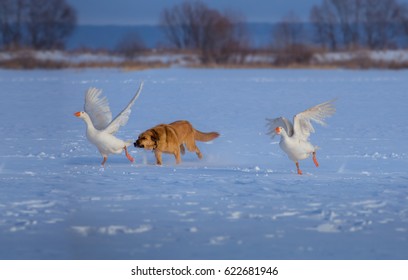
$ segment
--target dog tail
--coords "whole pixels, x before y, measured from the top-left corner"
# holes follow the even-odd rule
[[[194,130],[194,136],[195,140],[197,140],[203,142],[207,142],[212,140],[218,137],[219,137],[220,134],[217,132],[210,132],[206,133],[196,130]]]

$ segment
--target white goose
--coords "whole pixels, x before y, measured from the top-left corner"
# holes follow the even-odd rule
[[[103,167],[107,159],[108,155],[113,153],[118,154],[124,150],[127,158],[132,162],[134,161],[133,157],[127,152],[127,147],[132,144],[133,140],[124,141],[115,137],[114,134],[118,131],[120,127],[125,125],[128,121],[132,106],[140,94],[143,86],[143,81],[140,85],[138,90],[127,106],[112,120],[112,116],[107,99],[101,96],[102,91],[95,88],[90,88],[86,93],[85,98],[84,111],[76,112],[75,116],[84,120],[86,124],[86,135],[89,141],[96,146],[103,157],[102,165]]]
[[[285,151],[289,158],[295,162],[297,168],[297,172],[300,176],[302,172],[299,167],[299,161],[308,158],[312,153],[314,163],[318,168],[319,164],[316,158],[316,151],[318,147],[311,144],[308,139],[311,133],[315,131],[310,121],[313,121],[322,125],[325,125],[324,119],[334,114],[335,110],[332,103],[336,100],[331,100],[310,108],[294,116],[293,120],[293,124],[287,119],[284,117],[280,117],[273,119],[267,119],[269,128],[268,133],[273,139],[275,135],[280,135],[281,137],[279,145],[283,151]]]

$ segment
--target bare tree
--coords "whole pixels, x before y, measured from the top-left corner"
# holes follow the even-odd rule
[[[287,65],[293,63],[308,63],[312,57],[312,53],[306,45],[306,35],[303,23],[297,15],[293,12],[289,12],[281,21],[277,23],[272,32],[273,38],[273,46],[275,50],[275,64]]]
[[[182,49],[192,48],[196,47],[193,42],[193,34],[198,33],[192,30],[198,26],[196,22],[197,19],[192,16],[193,11],[199,11],[203,9],[203,3],[196,3],[194,10],[192,4],[185,3],[181,5],[173,6],[172,8],[166,9],[162,12],[160,20],[164,32],[169,42],[177,48]]]
[[[401,22],[402,32],[404,40],[403,39],[406,48],[408,41],[408,4],[406,4],[400,6],[401,10],[402,17]]]
[[[147,48],[143,41],[137,32],[132,32],[127,34],[126,34],[118,43],[116,47],[116,51],[122,54],[126,57],[130,59],[133,59],[147,49]]]
[[[72,33],[76,23],[76,13],[74,9],[67,4],[65,0],[31,0],[28,7],[27,24],[27,28],[29,36],[29,44],[36,49],[41,49],[60,48],[64,47],[66,38]]]
[[[22,45],[23,33],[22,29],[26,4],[27,0],[0,0],[0,28],[2,44],[5,48],[18,48]]]
[[[387,48],[395,44],[396,38],[404,33],[404,23],[407,19],[407,9],[403,6],[399,4],[394,0],[364,0],[364,16],[363,27],[366,43],[369,48],[376,49],[380,49]]]
[[[273,30],[273,36],[274,40],[273,43],[275,48],[282,49],[288,48],[294,45],[298,45],[303,43],[305,39],[305,34],[303,24],[298,16],[293,12],[289,12],[281,21],[277,23]]]
[[[330,0],[330,4],[331,4],[337,16],[341,34],[343,46],[346,48],[350,48],[359,45],[359,24],[361,20],[362,6],[362,0]]]
[[[360,35],[360,24],[362,17],[363,0],[324,0],[322,4],[313,7],[310,13],[310,18],[314,25],[318,42],[323,46],[328,47],[332,50],[336,50],[340,45],[345,48],[351,48],[359,45],[361,40]]]
[[[338,50],[337,27],[338,22],[334,11],[328,0],[324,0],[321,6],[316,6],[318,5],[313,6],[310,15],[310,19],[315,29],[316,33],[316,42],[324,48],[328,48],[331,50]]]
[[[183,3],[164,10],[161,15],[160,22],[167,38],[171,45],[179,49],[190,50],[199,50],[202,63],[212,63],[210,62],[220,63],[227,62],[242,49],[248,45],[248,37],[245,30],[239,22],[237,22],[237,17],[227,13],[221,13],[214,9],[207,7],[203,2],[197,1],[185,1]]]
[[[7,48],[31,47],[37,49],[62,48],[66,39],[72,32],[76,23],[76,13],[74,9],[63,0],[0,0],[0,28],[2,45]]]
[[[202,62],[207,63],[213,62],[220,63],[242,62],[249,47],[249,37],[243,23],[238,20],[239,16],[231,14],[221,14],[215,10],[209,10],[202,16],[203,24],[201,28],[202,36],[197,47],[201,50]]]
[[[374,49],[387,48],[397,44],[397,39],[404,36],[404,24],[406,24],[408,16],[408,8],[394,0],[323,0],[322,4],[313,7],[310,14],[310,18],[313,23],[315,28],[317,41],[323,46],[328,46],[331,50],[335,50],[339,47],[348,48],[352,48],[358,46],[368,47]]]

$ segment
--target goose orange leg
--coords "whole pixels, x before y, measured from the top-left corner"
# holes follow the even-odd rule
[[[319,164],[316,157],[316,152],[313,152],[313,161],[316,167],[319,167]]]
[[[124,148],[125,154],[129,161],[133,163],[134,162],[134,158],[128,153],[126,145]]]
[[[300,169],[299,164],[300,163],[296,162],[297,172],[300,176],[301,175],[303,174],[301,170]]]
[[[103,158],[103,160],[101,164],[103,167],[105,163],[106,163],[107,159],[107,158],[105,155]]]

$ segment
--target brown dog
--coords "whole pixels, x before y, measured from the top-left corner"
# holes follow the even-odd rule
[[[162,165],[162,153],[169,153],[174,155],[178,165],[181,162],[180,153],[184,154],[185,152],[184,144],[190,152],[196,152],[197,156],[201,159],[202,155],[195,142],[196,140],[205,142],[210,141],[219,136],[219,133],[215,132],[204,133],[197,130],[187,121],[183,120],[167,124],[161,124],[147,130],[139,135],[137,141],[133,143],[135,147],[142,148],[149,150],[154,150],[157,165]]]

